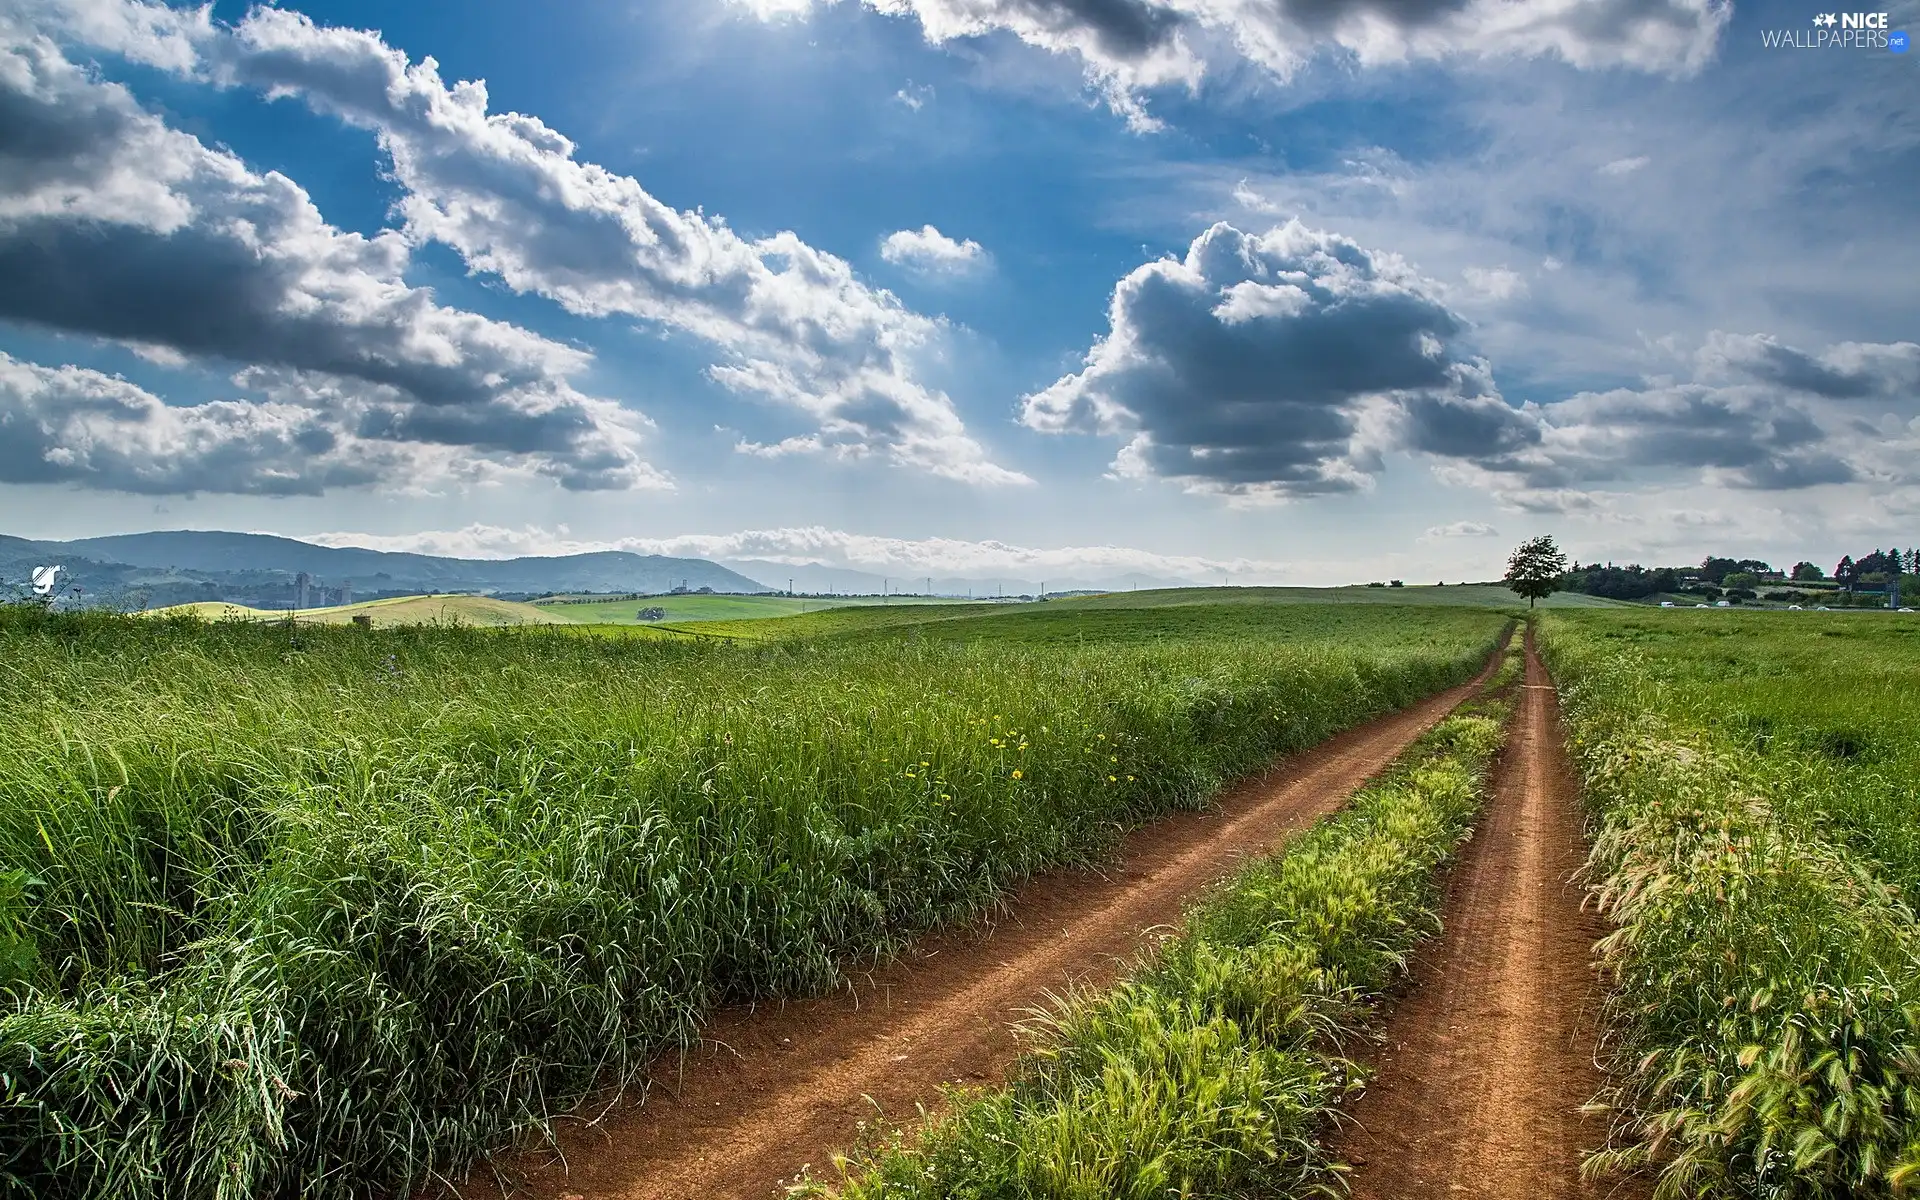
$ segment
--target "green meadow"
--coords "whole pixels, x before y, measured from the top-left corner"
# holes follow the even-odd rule
[[[816,993],[932,926],[970,919],[1035,870],[1099,858],[1127,827],[1207,800],[1232,778],[1474,674],[1508,619],[1492,609],[1240,604],[1108,612],[1030,605],[982,613],[923,607],[919,625],[887,630],[905,606],[842,610],[751,623],[832,622],[858,611],[873,626],[753,642],[575,625],[492,630],[440,625],[376,628],[0,612],[0,1069],[0,1180],[11,1193],[56,1199],[400,1195],[634,1072],[726,1000]]]
[[[640,611],[657,608],[664,612],[664,617],[654,619],[675,623],[768,619],[847,608],[910,608],[931,605],[965,604],[947,599],[920,597],[817,597],[770,595],[688,595],[647,596],[636,600],[615,600],[587,598],[536,601],[529,605],[551,619],[590,624],[621,624],[638,622]]]
[[[1910,898],[1920,881],[1920,621],[1899,613],[1641,612],[1546,616],[1541,625],[1545,649],[1561,689],[1570,747],[1584,784],[1595,840],[1588,882],[1615,929],[1600,947],[1613,983],[1608,1051],[1617,1082],[1599,1101],[1615,1116],[1611,1142],[1588,1162],[1595,1174],[1641,1169],[1656,1177],[1656,1197],[1892,1197],[1920,1182],[1920,932]]]

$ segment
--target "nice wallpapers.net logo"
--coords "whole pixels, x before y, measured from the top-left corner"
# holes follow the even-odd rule
[[[1910,42],[1908,32],[1889,28],[1889,14],[1882,12],[1825,12],[1812,15],[1810,28],[1790,29],[1768,29],[1762,31],[1763,46],[1772,49],[1845,49],[1886,51],[1898,54],[1908,51]]]

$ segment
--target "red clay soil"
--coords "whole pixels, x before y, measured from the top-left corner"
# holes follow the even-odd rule
[[[1577,1171],[1585,1151],[1605,1141],[1605,1119],[1579,1113],[1601,1084],[1596,1056],[1601,992],[1590,949],[1605,930],[1599,917],[1581,908],[1582,891],[1569,880],[1586,857],[1575,785],[1566,762],[1552,686],[1529,641],[1526,677],[1507,750],[1496,768],[1494,799],[1449,879],[1444,933],[1418,955],[1409,990],[1389,1014],[1375,1081],[1349,1112],[1354,1121],[1334,1142],[1334,1154],[1353,1165],[1352,1194],[1358,1200],[1454,1195],[1486,1200],[1548,1200],[1628,1195],[1618,1182],[1583,1184]]]
[[[709,1025],[698,1048],[656,1065],[647,1101],[561,1133],[559,1146],[494,1162],[516,1195],[587,1200],[760,1200],[775,1195],[809,1163],[830,1174],[830,1154],[856,1139],[860,1122],[881,1115],[905,1123],[920,1104],[937,1105],[942,1083],[1001,1080],[1019,1048],[1009,1026],[1069,987],[1109,984],[1155,930],[1178,920],[1187,901],[1243,861],[1333,810],[1474,690],[1467,684],[1343,734],[1226,793],[1214,811],[1176,815],[1129,835],[1115,864],[1101,871],[1053,871],[1019,890],[995,922],[927,937],[907,955],[839,994],[771,1009],[724,1011]],[[458,1189],[465,1200],[502,1195],[494,1180],[477,1180]]]

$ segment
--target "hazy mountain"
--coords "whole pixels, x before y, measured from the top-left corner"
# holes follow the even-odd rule
[[[660,593],[678,586],[750,593],[793,588],[804,593],[919,593],[986,598],[1047,592],[1102,591],[1191,586],[1192,581],[1132,574],[1104,577],[933,576],[890,575],[818,565],[793,565],[766,560],[713,561],[611,551],[571,555],[477,560],[349,547],[329,547],[272,535],[213,531],[174,531],[105,536],[65,542],[35,541],[0,535],[0,581],[21,584],[33,565],[62,564],[62,591],[79,586],[85,599],[124,606],[159,606],[196,600],[222,600],[267,608],[293,604],[296,575],[310,575],[312,603],[336,603],[343,585],[358,599],[426,592],[532,593],[559,592]]]
[[[722,592],[759,592],[771,589],[753,579],[705,560],[611,551],[565,556],[478,560],[322,546],[277,536],[226,532],[174,531],[82,539],[70,542],[39,542],[0,535],[0,581],[21,582],[34,564],[57,563],[63,566],[62,589],[81,586],[85,595],[107,603],[157,605],[194,600],[224,600],[272,608],[292,602],[295,576],[306,572],[327,599],[348,584],[356,598],[426,592],[664,592],[678,586]]]

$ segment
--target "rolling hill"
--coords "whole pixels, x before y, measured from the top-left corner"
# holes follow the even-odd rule
[[[309,607],[351,598],[374,599],[433,593],[536,595],[557,592],[658,593],[680,586],[722,593],[762,593],[772,590],[755,579],[704,560],[614,552],[498,560],[474,560],[316,545],[278,536],[223,532],[174,531],[59,541],[39,541],[0,535],[0,592],[22,589],[30,569],[45,564],[61,565],[60,594],[76,603],[135,609],[218,602],[277,611],[298,603],[296,580],[301,572],[310,576]]]
[[[456,624],[485,627],[566,624],[541,608],[529,604],[473,595],[438,595],[398,597],[339,606],[291,611],[297,622],[325,624],[349,624],[356,615],[367,615],[375,626],[430,624]],[[148,611],[147,616],[194,615],[209,620],[279,621],[287,619],[289,611],[256,608],[221,602],[197,602]]]
[[[710,587],[717,592],[761,592],[773,590],[762,582],[704,560],[610,551],[561,556],[534,556],[497,560],[475,560],[349,547],[328,547],[274,535],[209,531],[175,531],[106,536],[66,542],[33,543],[42,553],[65,554],[147,568],[173,568],[210,573],[273,571],[291,574],[304,572],[330,582],[349,580],[364,590],[375,586],[439,592],[492,591],[666,592],[675,586]]]

